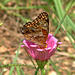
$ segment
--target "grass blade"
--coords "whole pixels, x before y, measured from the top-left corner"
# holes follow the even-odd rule
[[[19,52],[21,46],[21,42],[20,44],[17,51],[15,58],[13,63],[17,63],[16,62]],[[14,66],[12,66],[10,70],[9,75],[12,75],[13,69],[14,71]]]
[[[61,75],[54,63],[53,63],[51,59],[50,58],[50,63],[51,63],[53,67],[56,71],[58,75]]]

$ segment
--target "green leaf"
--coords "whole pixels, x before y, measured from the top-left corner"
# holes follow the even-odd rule
[[[16,67],[17,73],[19,75],[21,75],[19,67],[18,66]]]

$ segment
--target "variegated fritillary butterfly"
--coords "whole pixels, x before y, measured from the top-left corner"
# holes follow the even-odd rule
[[[39,15],[36,19],[31,22],[26,23],[21,30],[21,32],[25,37],[25,39],[35,43],[36,44],[40,45],[44,45],[47,39],[49,31],[49,21],[48,14],[45,12],[44,12],[40,14]]]

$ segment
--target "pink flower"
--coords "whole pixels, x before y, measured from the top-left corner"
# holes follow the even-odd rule
[[[21,45],[21,47],[24,47],[26,51],[30,54],[30,56],[36,60],[45,61],[46,61],[53,55],[56,50],[57,47],[59,47],[57,46],[61,44],[61,42],[57,42],[59,41],[51,34],[48,34],[48,37],[46,43],[47,43],[47,47],[46,48],[42,48],[42,50],[39,45],[34,44],[34,43],[29,41],[25,39],[23,41],[24,45]]]

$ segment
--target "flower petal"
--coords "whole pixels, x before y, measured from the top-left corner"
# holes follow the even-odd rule
[[[42,48],[41,49],[40,45],[37,45],[34,43],[25,39],[23,41],[24,45],[21,45],[21,47],[24,47],[26,51],[30,54],[30,56],[36,60],[45,61],[46,61],[55,53],[56,49],[58,46],[58,45],[62,44],[62,42],[58,42],[58,41],[53,35],[49,33],[46,43],[47,43],[47,47],[45,49],[44,47]]]

